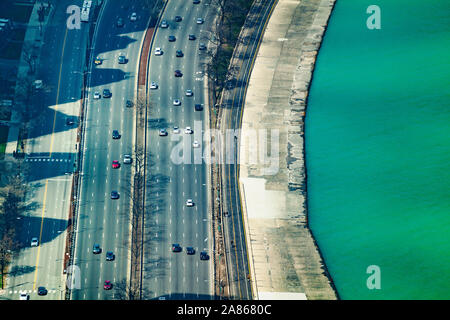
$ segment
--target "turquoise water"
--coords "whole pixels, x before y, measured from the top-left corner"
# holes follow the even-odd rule
[[[450,1],[386,0],[339,0],[336,5],[319,54],[309,97],[306,122],[306,155],[308,175],[308,200],[310,225],[320,247],[341,299],[450,299]],[[366,7],[375,3],[381,8],[381,30],[369,30],[366,26]],[[378,265],[381,271],[381,290],[369,290],[365,284],[369,275],[365,272],[369,265]]]

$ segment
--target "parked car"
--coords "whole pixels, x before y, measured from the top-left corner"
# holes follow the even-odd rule
[[[127,100],[126,103],[126,107],[129,108],[133,107],[133,102],[131,100]]]

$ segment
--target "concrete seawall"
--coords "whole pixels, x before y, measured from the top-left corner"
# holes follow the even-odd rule
[[[252,134],[249,132],[259,132],[260,139],[262,130],[266,130],[267,140],[275,133],[279,133],[278,150],[272,149],[278,157],[278,170],[272,175],[264,171],[269,167],[259,159],[257,163],[249,163],[249,155],[255,152],[255,145],[242,138],[240,150],[240,187],[249,252],[250,266],[256,299],[337,299],[338,297],[325,266],[319,250],[308,227],[306,193],[306,175],[304,141],[304,122],[308,92],[317,55],[335,0],[279,0],[266,29],[254,66],[248,87],[242,121],[242,137]],[[272,147],[276,147],[276,140],[266,144],[269,155]],[[258,145],[256,150],[261,150],[262,146]]]

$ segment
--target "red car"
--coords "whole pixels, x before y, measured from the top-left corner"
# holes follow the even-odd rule
[[[116,169],[120,167],[120,164],[118,160],[114,160],[112,163],[112,168]]]
[[[104,290],[110,290],[112,287],[111,281],[107,280],[104,282]]]

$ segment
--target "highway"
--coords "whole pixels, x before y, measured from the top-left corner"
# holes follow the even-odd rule
[[[169,1],[161,18],[169,23],[168,29],[157,27],[149,63],[148,82],[154,81],[159,85],[158,89],[148,89],[149,107],[147,143],[145,236],[144,245],[144,272],[143,287],[151,293],[151,299],[213,299],[213,267],[212,260],[200,260],[200,251],[206,251],[212,257],[211,215],[208,209],[209,191],[207,166],[202,158],[203,150],[202,132],[208,125],[206,108],[205,79],[200,68],[204,53],[198,49],[200,42],[207,44],[208,31],[213,23],[214,9],[209,5],[209,1],[203,1],[199,4],[194,4],[190,1]],[[177,243],[184,249],[180,252],[171,252],[171,245]],[[189,245],[197,250],[194,255],[187,255],[186,249]],[[194,104],[204,104],[204,111],[194,111]],[[184,205],[189,198],[196,204],[191,208]],[[154,54],[156,48],[162,48],[163,54],[158,56]],[[174,70],[181,70],[183,77],[175,77]],[[167,130],[168,136],[158,136],[161,129]],[[185,127],[193,128],[193,134],[185,134]],[[176,50],[182,50],[184,57],[176,57]],[[185,96],[186,89],[193,90],[193,96]],[[181,105],[177,106],[173,105],[173,99],[180,99]],[[196,24],[197,18],[204,18],[204,24]],[[200,148],[193,148],[193,141],[199,142]],[[177,39],[170,43],[168,39],[172,34]],[[189,33],[196,36],[195,40],[188,40]],[[175,16],[181,16],[183,21],[175,22]],[[173,127],[179,127],[180,133],[174,133]]]
[[[93,57],[99,57],[102,62],[99,66],[91,63],[88,78],[88,92],[85,123],[83,163],[74,263],[79,269],[80,280],[79,287],[72,290],[71,300],[100,300],[119,299],[124,288],[119,285],[127,281],[130,268],[129,262],[130,232],[130,199],[132,164],[123,164],[124,154],[133,155],[135,125],[134,108],[126,107],[126,101],[135,99],[140,48],[150,14],[150,10],[143,10],[140,1],[106,1],[100,14],[93,40]],[[93,245],[98,243],[103,251],[97,255],[93,253]],[[106,280],[112,281],[112,290],[104,290],[103,285]],[[111,261],[106,260],[107,251],[113,251],[115,258]],[[125,55],[128,63],[118,64],[119,55]],[[113,95],[109,98],[104,98],[103,89],[109,89]],[[111,191],[119,191],[119,199],[111,199]],[[113,130],[119,130],[120,139],[112,139]],[[113,160],[119,160],[120,168],[112,168]],[[133,12],[137,12],[137,21],[131,21],[130,17]],[[103,96],[99,99],[94,99],[94,92],[98,92]],[[124,25],[118,28],[117,22],[121,17]]]

